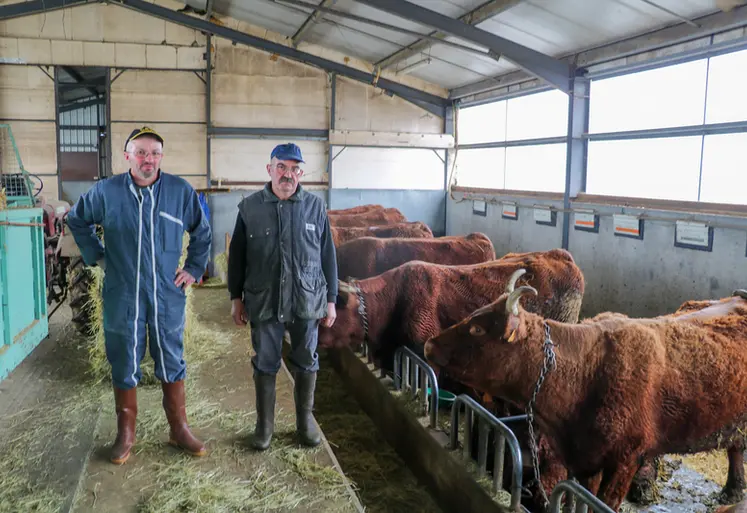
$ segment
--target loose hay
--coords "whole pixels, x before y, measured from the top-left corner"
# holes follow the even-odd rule
[[[68,397],[49,405],[39,406],[2,418],[4,432],[14,434],[13,438],[0,441],[0,513],[20,512],[59,513],[69,491],[51,475],[52,467],[45,462],[50,458],[57,455],[78,438],[80,430],[85,429],[79,420],[88,413],[98,408],[102,398],[102,389],[98,387],[82,384]]]
[[[387,443],[372,420],[363,412],[357,402],[346,390],[345,386],[332,369],[324,353],[319,353],[320,369],[317,380],[315,416],[324,431],[347,478],[354,483],[360,498],[369,513],[385,512],[390,513],[400,512],[415,513],[422,512],[435,513],[441,511],[425,487],[420,484],[394,450]]]
[[[162,465],[156,476],[155,492],[141,502],[138,509],[140,513],[173,513],[188,511],[198,511],[206,513],[273,511],[290,511],[302,504],[307,497],[293,488],[289,488],[286,481],[282,479],[286,473],[271,474],[262,468],[245,478],[240,478],[217,469],[200,470],[195,463],[181,461],[170,465]]]
[[[110,366],[106,357],[103,323],[103,303],[102,294],[105,272],[99,267],[88,267],[82,272],[88,272],[92,275],[90,295],[91,299],[89,304],[92,310],[91,335],[88,340],[89,344],[89,371],[94,380],[101,382],[110,379],[111,373]],[[194,310],[193,286],[189,286],[185,291],[186,298],[185,309],[184,338],[184,358],[188,365],[193,369],[212,358],[219,352],[221,341],[214,331],[207,328],[198,320]],[[155,377],[154,363],[147,350],[141,365],[142,376],[140,386],[158,385],[160,381]],[[186,260],[189,241],[189,234],[185,232],[183,238],[183,246],[179,266],[183,266]],[[146,344],[150,344],[149,336],[146,330]]]
[[[6,193],[5,188],[1,188],[3,189],[0,189],[0,210],[6,210],[7,208],[7,197]]]
[[[683,464],[701,474],[708,479],[723,487],[727,479],[729,465],[726,451],[721,450],[694,454],[681,457]],[[747,466],[745,468],[747,472]]]

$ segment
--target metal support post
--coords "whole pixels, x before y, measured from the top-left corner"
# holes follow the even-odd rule
[[[567,151],[566,160],[566,179],[564,197],[562,248],[568,250],[569,246],[570,222],[571,217],[570,206],[571,198],[575,198],[580,192],[584,192],[586,187],[586,174],[588,150],[588,142],[585,136],[589,128],[589,118],[590,80],[584,76],[575,76],[570,81],[570,89],[568,117]]]
[[[337,75],[334,71],[330,75],[331,86],[330,107],[330,114],[329,129],[330,131],[335,129],[336,110],[336,97]],[[327,171],[328,179],[327,202],[328,208],[332,209],[332,186],[333,164],[333,148],[332,144],[328,142],[328,154]]]

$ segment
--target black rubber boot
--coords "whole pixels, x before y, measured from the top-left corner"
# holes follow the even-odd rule
[[[297,372],[294,376],[295,381],[294,392],[294,397],[296,409],[296,419],[297,431],[300,442],[304,445],[314,447],[321,443],[321,436],[316,426],[312,413],[314,401],[314,395],[316,379],[316,372]]]
[[[274,419],[276,383],[276,374],[265,374],[254,371],[254,377],[257,415],[255,430],[252,442],[252,447],[257,450],[263,451],[269,448],[274,428]]]

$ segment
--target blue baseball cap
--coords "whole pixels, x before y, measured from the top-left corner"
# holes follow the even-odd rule
[[[305,164],[302,155],[300,148],[296,145],[292,143],[287,143],[278,145],[273,149],[271,155],[271,159],[275,157],[280,160],[294,160]]]

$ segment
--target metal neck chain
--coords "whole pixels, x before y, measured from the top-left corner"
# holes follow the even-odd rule
[[[535,478],[537,484],[544,502],[543,507],[546,508],[549,506],[549,501],[540,478],[538,452],[538,448],[533,425],[534,423],[534,417],[533,408],[538,394],[547,374],[556,368],[556,356],[553,348],[557,345],[551,340],[549,326],[545,321],[545,339],[543,345],[543,351],[544,355],[542,368],[531,398],[527,406],[526,410],[529,434],[529,441]]]
[[[358,312],[361,319],[362,324],[363,328],[363,339],[364,343],[368,343],[368,338],[369,326],[366,307],[365,300],[361,290],[356,283],[352,283],[357,296],[359,300]]]

